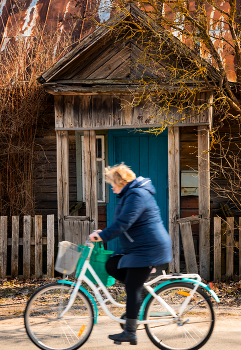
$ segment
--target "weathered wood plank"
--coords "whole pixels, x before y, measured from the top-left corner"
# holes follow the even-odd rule
[[[64,223],[66,234],[66,240],[70,241],[77,245],[81,244],[85,244],[85,243],[88,238],[90,233],[94,230],[95,224],[95,222],[89,221],[82,221],[74,220],[72,221],[64,221]]]
[[[1,216],[0,219],[0,278],[4,279],[6,277],[7,271],[7,216]]]
[[[35,246],[35,237],[31,236],[30,239],[30,246]],[[20,237],[19,240],[19,246],[20,246],[24,245],[24,241],[23,237]],[[43,245],[47,245],[47,237],[42,237],[42,243]],[[10,246],[12,245],[12,238],[8,238],[7,241],[7,245]],[[32,228],[31,232],[34,231],[33,228],[33,221],[32,223]]]
[[[35,275],[35,217],[31,217],[31,223],[32,227],[31,234],[31,239],[30,256],[30,273],[31,275]],[[21,242],[21,239],[20,240]]]
[[[128,77],[132,73],[131,69],[131,65],[130,62],[127,62],[125,61],[121,64],[105,78],[108,79],[113,79],[124,78]]]
[[[69,139],[67,131],[56,131],[57,143],[57,189],[58,211],[58,240],[59,242],[65,239],[64,236],[64,230],[63,223],[64,217],[69,215]]]
[[[25,279],[29,279],[30,277],[30,262],[31,252],[30,248],[31,244],[31,235],[32,221],[31,216],[24,216],[23,221],[24,228],[23,229],[23,278]]]
[[[198,161],[199,183],[199,214],[202,218],[200,221],[199,247],[200,265],[200,276],[206,280],[210,280],[210,168],[209,145],[209,130],[208,126],[198,126]]]
[[[241,217],[239,217],[239,282],[241,279]]]
[[[73,128],[78,127],[79,123],[80,101],[80,96],[73,96],[73,114],[72,112],[73,118],[72,122],[73,124]]]
[[[233,278],[234,257],[233,252],[234,254],[234,217],[227,217],[226,237],[226,277],[229,279]]]
[[[108,50],[113,43],[110,36],[109,36],[105,38],[104,42],[100,43],[101,42],[96,42],[95,45],[89,48],[88,51],[82,53],[81,58],[82,59],[78,61],[77,60],[75,65],[74,66],[72,65],[68,68],[64,70],[62,74],[57,76],[58,81],[59,80],[66,79],[85,79],[90,73],[91,75],[91,69],[93,66],[95,70],[96,69],[98,64],[99,58],[103,63],[105,49],[107,52]]]
[[[121,113],[122,117],[121,118],[123,125],[132,125],[133,119],[133,108],[131,107],[132,97],[130,94],[126,96],[124,95],[121,96]]]
[[[12,219],[12,242],[11,261],[11,277],[14,278],[18,276],[18,266],[19,248],[19,217],[17,216],[13,216]]]
[[[92,96],[92,126],[100,127],[101,125],[104,129],[105,127],[106,126],[112,126],[113,124],[113,99],[111,95],[106,95],[104,96],[98,95],[96,96]]]
[[[182,241],[184,252],[186,267],[187,273],[198,273],[198,269],[196,259],[195,251],[192,233],[191,224],[190,222],[184,222],[180,223],[180,226]]]
[[[219,217],[214,217],[214,281],[220,281],[221,279],[221,218]]]
[[[72,221],[68,221],[64,220],[63,222],[64,232],[64,238],[65,236],[64,240],[71,242],[73,242],[73,232],[74,222]]]
[[[47,277],[49,278],[53,278],[54,276],[54,215],[48,215],[47,218]]]
[[[67,216],[63,219],[65,219],[65,221],[89,221],[90,219],[89,217],[85,216]]]
[[[111,79],[107,81],[106,79],[74,79],[76,78],[72,79],[56,80],[55,81],[43,84],[45,85],[43,86],[54,86],[57,84],[61,84],[80,85],[91,85],[89,84],[97,85],[95,84],[101,85],[105,85],[116,84],[125,86],[129,84],[130,86],[130,79],[121,79],[115,80],[117,79],[111,80]]]
[[[88,65],[87,69],[82,70],[82,73],[78,73],[77,76],[80,79],[89,79],[105,79],[108,74],[108,72],[112,72],[113,68],[112,64],[114,61],[119,59],[118,55],[119,56],[123,50],[126,50],[125,46],[128,46],[128,41],[127,43],[121,42],[116,43],[110,43],[111,45],[105,49],[102,53],[102,55],[99,55],[98,60],[93,61],[92,64]],[[104,66],[105,65],[109,63],[109,70],[107,67],[107,74],[101,74],[102,66]]]
[[[179,127],[173,127],[168,129],[168,172],[169,194],[169,233],[172,240],[172,244],[173,258],[170,264],[170,272],[180,272],[180,255],[179,230],[179,226],[176,220],[179,218],[180,206],[180,199],[179,192],[180,194],[179,171]]]
[[[46,91],[51,94],[56,96],[57,95],[76,95],[87,94],[91,95],[102,94],[125,94],[129,96],[130,92],[138,94],[140,90],[140,85],[130,81],[130,83],[126,86],[119,84],[110,85],[100,84],[98,86],[97,82],[93,86],[89,85],[84,86],[71,84],[71,85],[64,84],[44,85]],[[171,86],[165,86],[162,87],[172,92],[178,91],[179,86],[175,87],[170,85]],[[192,125],[192,122],[187,119],[182,120],[180,124],[184,123]],[[209,124],[206,121],[205,124]],[[189,89],[192,90],[191,86]],[[110,81],[107,79],[108,83]]]
[[[64,126],[65,128],[69,128],[74,127],[74,96],[64,96]]]
[[[122,121],[121,106],[121,102],[120,98],[113,96],[113,113],[112,117],[113,121],[112,120],[113,126],[114,127],[118,127],[122,125]]]
[[[96,136],[95,131],[84,131],[84,151],[85,167],[84,171],[85,175],[85,186],[86,208],[86,216],[90,217],[90,220],[94,220],[96,229],[98,226],[98,210],[97,187],[97,178],[96,173],[97,173],[96,150]]]
[[[83,227],[82,240],[82,244],[85,244],[86,240],[89,238],[89,234],[92,233],[95,228],[95,223],[90,221],[91,222],[83,222]]]
[[[130,56],[131,54],[130,49],[130,45],[127,45],[126,47],[111,58],[98,69],[91,74],[88,78],[93,79],[105,79],[124,62],[128,65],[128,60],[130,60]]]
[[[58,127],[62,128],[64,125],[64,96],[58,95],[54,97],[55,115],[55,126]]]
[[[199,222],[201,217],[199,216],[201,215],[194,215],[192,216],[185,217],[178,219],[177,218],[177,222],[180,224],[181,223],[190,222],[194,223]]]
[[[81,237],[83,229],[83,221],[74,221],[76,222],[72,222],[72,235],[73,243],[77,245],[80,245],[81,243]]]
[[[40,215],[35,215],[35,277],[38,278],[42,277],[42,216]]]
[[[80,96],[79,118],[79,123],[78,125],[83,128],[91,128],[93,124],[92,117],[92,97],[94,96]]]

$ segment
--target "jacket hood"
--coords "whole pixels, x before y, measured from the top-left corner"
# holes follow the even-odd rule
[[[142,188],[148,191],[153,195],[157,194],[156,193],[156,191],[154,187],[150,178],[144,178],[141,176],[135,179],[131,182],[126,185],[122,190],[118,196],[118,197],[122,197],[122,195],[126,192],[128,188]]]

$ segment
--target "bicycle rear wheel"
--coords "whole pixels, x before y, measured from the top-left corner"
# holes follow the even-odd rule
[[[215,318],[210,296],[205,293],[202,289],[198,288],[183,313],[180,317],[174,318],[155,298],[151,297],[145,308],[144,319],[149,320],[162,319],[164,320],[144,325],[148,336],[153,343],[162,350],[196,350],[202,347],[207,342],[211,335],[214,328]],[[160,288],[156,292],[176,313],[178,316],[181,305],[194,287],[192,283],[176,282]]]
[[[24,320],[26,331],[32,342],[40,348],[44,350],[60,350],[73,350],[77,349],[85,343],[89,337],[93,328],[94,320],[94,314],[92,304],[82,291],[79,290],[73,305],[70,309],[63,317],[59,318],[59,316],[68,304],[69,298],[73,290],[71,285],[55,283],[42,287],[33,294],[29,300],[25,309]]]

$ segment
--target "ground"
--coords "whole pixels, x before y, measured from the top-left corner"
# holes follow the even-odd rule
[[[24,328],[23,313],[28,299],[36,289],[45,284],[53,283],[57,280],[0,280],[0,325],[1,329],[0,338],[1,350],[27,350],[36,350],[37,348],[29,339]],[[219,304],[214,302],[214,307],[216,315],[216,323],[213,334],[210,339],[202,348],[202,350],[209,350],[215,348],[222,350],[240,350],[241,338],[241,281],[238,283],[234,282],[226,283],[217,283],[213,284],[213,288],[221,300]],[[107,317],[100,313],[98,317],[98,323],[94,328],[90,338],[83,346],[83,350],[112,350],[118,346],[108,339],[108,334],[112,334],[120,332],[120,325]],[[138,350],[151,350],[158,349],[149,340],[143,327],[138,327]],[[117,284],[109,288],[112,295],[120,302],[125,302],[125,290],[121,284]],[[121,349],[126,349],[130,345],[122,345]]]
[[[33,293],[36,290],[43,285],[55,282],[57,279],[52,279],[38,280],[34,279],[30,280],[21,280],[17,279],[11,280],[4,279],[6,280],[0,280],[0,320],[22,316],[28,299]],[[241,281],[237,282],[228,282],[230,283],[221,282],[212,284],[213,289],[220,299],[220,303],[215,305],[216,312],[221,313],[229,313],[239,315],[241,315]],[[119,302],[125,302],[125,292],[123,284],[116,283],[114,286],[108,288],[113,297]]]

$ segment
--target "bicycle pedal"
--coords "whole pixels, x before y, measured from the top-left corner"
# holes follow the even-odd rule
[[[114,341],[114,344],[119,345],[121,345],[121,342],[117,341]]]

